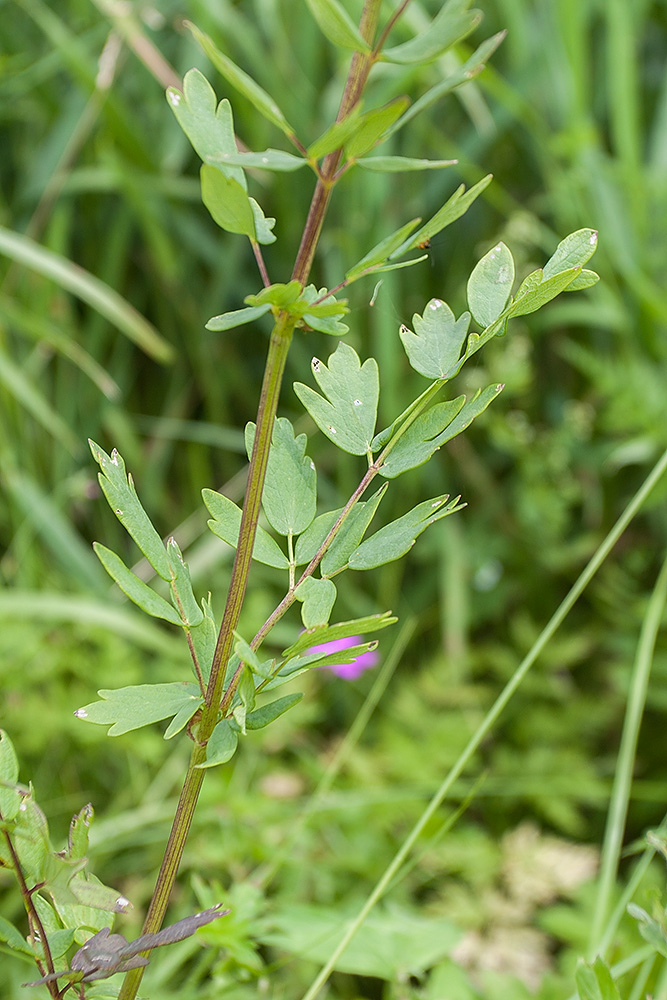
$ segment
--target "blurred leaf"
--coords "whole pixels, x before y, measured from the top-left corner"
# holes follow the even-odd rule
[[[115,448],[110,456],[93,441],[89,439],[89,444],[93,457],[103,470],[98,476],[101,488],[111,508],[140,549],[157,574],[166,581],[170,581],[171,575],[168,557],[163,543],[138,497],[131,474],[126,473],[125,462]]]
[[[420,535],[428,526],[460,509],[463,505],[459,504],[459,497],[448,503],[449,494],[422,502],[406,514],[382,528],[359,546],[349,559],[350,569],[363,570],[374,568],[399,558],[407,553]]]
[[[459,160],[433,160],[390,155],[384,156],[364,157],[356,160],[356,165],[366,170],[385,173],[406,172],[441,169],[457,164]]]
[[[381,58],[392,63],[407,64],[417,63],[423,64],[434,60],[449,48],[472,32],[480,23],[482,15],[478,10],[468,11],[472,0],[448,0],[425,31],[409,41],[382,51]]]
[[[31,786],[29,794],[23,796],[18,816],[18,822],[12,832],[13,843],[24,875],[28,881],[37,882],[43,880],[46,858],[54,852],[49,837],[48,823],[44,814],[34,798],[34,793]],[[12,861],[10,867],[14,866]]]
[[[579,1000],[620,1000],[620,994],[608,967],[599,955],[592,965],[580,960],[575,972],[575,978]]]
[[[431,916],[421,916],[412,911],[395,906],[373,911],[365,920],[333,967],[338,971],[396,982],[404,982],[411,976],[421,977],[427,970],[452,951],[461,936],[460,930],[448,920]],[[274,909],[272,917],[272,929],[261,937],[267,944],[319,964],[327,960],[347,929],[348,923],[355,913],[326,906],[288,904]]]
[[[88,304],[114,325],[149,356],[162,363],[173,361],[173,349],[144,318],[117,293],[97,278],[66,258],[43,247],[25,235],[11,232],[0,225],[0,252],[50,279]]]
[[[293,129],[272,97],[247,74],[217,48],[211,38],[190,22],[185,23],[215,67],[239,92],[248,99],[260,114],[275,125],[286,135],[291,138],[295,134]]]
[[[270,311],[270,304],[246,308],[229,312],[213,317],[206,323],[205,328],[209,330],[217,332],[232,329],[253,321]]]
[[[470,310],[474,318],[484,329],[497,320],[503,311],[511,293],[515,272],[514,261],[510,249],[501,241],[487,253],[477,264],[470,275],[467,285],[467,297]]]
[[[203,699],[197,685],[183,682],[169,682],[167,683],[134,685],[113,690],[101,689],[97,692],[101,700],[84,706],[75,712],[77,718],[96,724],[112,724],[106,735],[117,736],[176,715],[184,710],[190,711],[190,718],[202,703]]]
[[[193,591],[188,567],[184,560],[180,549],[174,538],[170,537],[167,543],[167,554],[172,575],[172,587],[177,599],[175,603],[182,621],[191,627],[195,627],[202,623],[204,614],[196,599]]]
[[[4,942],[13,951],[28,955],[34,959],[34,953],[19,930],[12,924],[2,916],[0,916],[0,941]]]
[[[200,769],[216,766],[230,760],[236,751],[238,744],[238,733],[233,729],[229,720],[223,719],[216,726],[207,744],[206,761],[196,766]]]
[[[298,703],[303,697],[303,693],[294,693],[280,698],[250,713],[246,717],[246,728],[249,730],[258,730],[267,726]]]
[[[324,649],[317,649],[291,658],[283,663],[278,674],[264,686],[263,690],[267,691],[279,686],[307,671],[315,668],[336,667],[354,663],[362,657],[375,651],[378,645],[378,640],[346,646],[332,650]],[[353,639],[359,639],[359,635],[355,635]]]
[[[459,360],[470,322],[470,313],[464,312],[457,320],[448,305],[443,300],[433,299],[427,303],[422,317],[417,314],[413,315],[414,333],[405,326],[401,326],[399,333],[403,345],[411,365],[416,371],[430,379],[452,379],[458,372],[463,362]]]
[[[247,664],[253,672],[265,679],[270,676],[274,663],[272,659],[262,661],[255,650],[237,633],[235,633],[237,640],[234,650],[240,662]]]
[[[317,24],[325,37],[336,46],[363,53],[370,53],[370,48],[347,12],[337,0],[305,0]]]
[[[379,630],[395,623],[397,619],[389,612],[364,617],[331,625],[321,625],[306,629],[291,646],[284,650],[282,655],[285,659],[289,659],[307,650],[313,646]],[[346,650],[340,650],[337,655],[343,654]]]
[[[14,785],[18,782],[19,771],[18,762],[12,742],[6,732],[0,728],[0,782],[5,782],[9,785]],[[21,800],[21,795],[18,790],[4,785],[0,783],[0,815],[3,821],[12,820],[18,813]]]
[[[659,922],[651,916],[642,908],[636,904],[630,903],[627,907],[628,914],[638,922],[638,928],[641,935],[658,953],[667,958],[667,929],[663,922]]]
[[[237,166],[244,168],[258,168],[281,172],[292,172],[308,165],[308,161],[302,157],[280,150],[270,148],[262,152],[245,152],[219,153],[208,157],[206,161],[214,165],[219,164]]]
[[[209,602],[202,599],[203,618],[199,625],[190,629],[190,635],[199,667],[204,683],[208,682],[215,648],[217,641],[217,628]]]
[[[353,348],[341,342],[329,359],[329,368],[316,358],[310,363],[317,383],[328,398],[324,398],[303,383],[294,383],[295,393],[325,435],[343,450],[358,455],[369,454],[376,420],[379,391],[379,377],[377,363],[374,358],[369,358],[361,365],[359,357]]]
[[[262,497],[262,505],[269,523],[281,535],[297,535],[303,532],[315,517],[317,496],[317,474],[313,462],[305,453],[307,438],[306,434],[294,435],[294,429],[289,419],[278,417],[274,423],[271,445]],[[250,459],[255,435],[255,423],[249,422],[245,429],[246,450]]]
[[[215,222],[225,231],[246,236],[253,240],[257,239],[253,212],[249,197],[243,187],[234,178],[228,178],[213,166],[204,163],[200,171],[202,200]]]
[[[0,382],[4,387],[16,400],[53,438],[61,443],[71,454],[76,455],[80,448],[80,443],[65,422],[35,385],[19,367],[0,349]]]
[[[409,105],[409,99],[405,97],[399,97],[380,108],[374,109],[362,115],[358,127],[344,145],[345,154],[350,159],[357,159],[362,157],[382,141],[383,137],[387,131],[405,111]]]
[[[236,694],[239,701],[235,706],[233,710],[233,717],[239,727],[244,735],[246,734],[246,728],[245,723],[247,712],[254,710],[255,700],[255,684],[252,672],[246,664],[241,671],[236,690]]]
[[[212,532],[233,547],[237,548],[242,513],[241,509],[228,498],[223,495],[209,489],[203,489],[202,494],[205,505],[213,516],[213,520],[207,523]],[[258,526],[253,551],[253,558],[262,563],[280,569],[288,569],[289,561],[276,542],[264,529]]]
[[[330,580],[308,577],[295,589],[295,597],[302,603],[301,616],[305,628],[327,624],[337,596],[337,590],[335,584]]]
[[[108,573],[130,600],[151,616],[160,618],[182,627],[183,623],[177,611],[138,577],[133,574],[120,558],[115,553],[98,542],[93,542],[93,548],[100,561]]]

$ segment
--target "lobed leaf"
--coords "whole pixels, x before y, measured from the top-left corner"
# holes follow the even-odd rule
[[[286,135],[291,138],[296,134],[277,104],[269,94],[253,79],[217,48],[211,38],[190,22],[185,23],[215,67],[239,92],[249,100],[260,114],[275,125]]]
[[[369,454],[376,420],[379,394],[379,376],[377,362],[371,357],[362,364],[354,349],[341,342],[329,359],[329,368],[315,357],[311,364],[316,381],[324,393],[324,397],[302,383],[294,383],[295,393],[325,435],[343,450],[356,455]]]
[[[423,316],[413,315],[414,333],[405,326],[400,327],[399,335],[411,365],[419,373],[430,379],[451,379],[457,374],[462,365],[461,352],[468,331],[471,313],[465,312],[457,320],[450,308],[443,300],[433,299],[426,304]]]
[[[432,500],[424,501],[406,514],[382,528],[369,539],[364,541],[350,558],[349,565],[351,569],[362,570],[374,568],[404,556],[414,544],[416,540],[427,527],[444,517],[457,511],[466,505],[459,504],[459,497],[448,503],[449,495],[443,495]]]
[[[367,502],[358,502],[353,508],[320,563],[320,571],[323,576],[331,576],[338,572],[346,566],[352,552],[357,548],[368,528],[386,491],[388,484],[384,484]]]
[[[347,12],[337,0],[306,0],[308,6],[314,19],[325,37],[336,46],[362,53],[370,53],[370,48]]]
[[[381,59],[394,63],[402,64],[427,63],[436,59],[452,46],[472,32],[479,24],[482,18],[481,12],[477,10],[468,11],[472,0],[448,0],[425,31],[409,41],[385,50],[381,54]]]
[[[163,542],[139,500],[131,474],[126,473],[125,463],[115,448],[110,456],[90,438],[89,443],[93,457],[101,467],[102,473],[97,475],[103,492],[111,508],[140,549],[157,574],[166,581],[170,581],[170,567]]]
[[[216,106],[217,99],[214,89],[204,75],[197,69],[191,69],[185,74],[182,93],[173,87],[168,88],[167,93],[168,102],[179,124],[202,161],[207,162],[210,157],[217,157],[238,152],[235,136],[232,109],[229,101],[225,98]],[[226,177],[234,179],[246,190],[247,184],[243,170],[231,165],[224,169],[220,168]]]
[[[116,553],[97,542],[93,542],[93,549],[107,572],[131,601],[151,616],[163,619],[179,626],[184,625],[177,611],[145,583],[133,574]]]
[[[76,717],[95,724],[106,725],[112,723],[107,735],[116,737],[125,733],[179,714],[185,711],[190,712],[188,719],[192,717],[203,701],[198,685],[182,682],[169,682],[167,683],[134,685],[113,690],[102,689],[97,692],[101,700],[84,706],[75,712]]]
[[[287,418],[277,418],[274,424],[262,500],[263,509],[270,524],[278,533],[285,536],[301,534],[315,518],[317,493],[317,473],[313,462],[305,453],[308,438],[304,433],[295,437],[293,426]],[[246,426],[245,435],[247,454],[251,456],[255,433],[255,424],[250,421]]]
[[[493,175],[489,174],[467,191],[462,183],[437,213],[389,257],[393,259],[400,256],[409,250],[417,248],[421,244],[430,239],[464,214],[477,197],[482,193],[492,180]]]
[[[301,616],[305,629],[320,625],[327,624],[337,596],[337,590],[335,585],[331,580],[323,579],[317,579],[311,576],[306,578],[296,589],[294,593],[298,601],[302,602]]]
[[[203,489],[202,494],[206,506],[214,518],[207,524],[212,533],[233,547],[237,548],[242,514],[241,509],[228,498],[221,494],[209,489]],[[276,542],[264,529],[258,526],[253,551],[253,558],[257,561],[269,566],[280,569],[288,569],[289,561]]]
[[[501,241],[483,256],[472,271],[467,284],[467,295],[470,312],[484,330],[500,317],[508,301],[514,280],[515,270],[514,260],[509,248]]]

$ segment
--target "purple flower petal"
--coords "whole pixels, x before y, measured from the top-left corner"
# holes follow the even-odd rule
[[[375,667],[379,661],[379,657],[377,651],[369,651],[359,656],[354,662],[350,663],[327,665],[320,668],[329,670],[343,679],[350,680],[355,680],[367,669]],[[335,640],[308,648],[308,653],[320,652],[325,653],[331,653],[357,645],[363,642],[363,636],[353,636]]]

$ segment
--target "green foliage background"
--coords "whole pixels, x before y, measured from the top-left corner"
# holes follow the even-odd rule
[[[392,608],[406,625],[380,644],[386,661],[405,638],[407,647],[356,747],[267,889],[268,905],[252,877],[269,865],[354,719],[375,677],[349,684],[320,673],[308,678],[305,703],[207,780],[174,911],[192,911],[191,880],[203,906],[211,885],[230,890],[236,910],[226,965],[214,967],[217,993],[201,992],[207,954],[179,944],[179,996],[254,997],[261,963],[247,936],[267,934],[268,914],[299,901],[333,909],[364,896],[502,686],[666,444],[667,92],[664,3],[487,0],[474,43],[505,27],[509,34],[484,74],[401,132],[389,152],[460,160],[457,168],[405,177],[355,172],[337,191],[315,269],[315,281],[332,287],[354,259],[404,221],[433,213],[462,180],[470,185],[492,170],[495,181],[464,217],[443,233],[420,268],[389,273],[370,309],[371,286],[352,287],[349,343],[381,364],[381,425],[408,403],[419,386],[400,345],[397,328],[436,295],[460,312],[471,267],[500,237],[511,247],[522,276],[544,261],[564,234],[589,224],[600,231],[599,286],[515,322],[509,337],[492,342],[461,381],[461,391],[501,380],[507,386],[497,405],[426,467],[406,475],[395,517],[427,495],[463,493],[468,509],[434,527],[407,559],[361,578],[349,573],[337,609],[340,619]],[[0,623],[1,725],[11,734],[55,832],[89,799],[97,810],[95,871],[133,900],[137,933],[173,810],[188,748],[163,742],[158,727],[112,740],[72,716],[101,687],[177,679],[186,663],[179,639],[122,604],[91,552],[97,538],[134,563],[137,552],[100,499],[86,437],[121,451],[159,531],[176,536],[190,564],[195,588],[222,605],[230,566],[219,542],[206,532],[200,489],[212,486],[241,501],[244,463],[243,426],[254,417],[267,340],[260,324],[222,335],[203,330],[208,317],[239,306],[260,285],[247,243],[219,232],[200,203],[194,155],[164,102],[163,88],[125,43],[140,31],[181,75],[194,64],[207,72],[221,98],[229,93],[180,23],[188,16],[275,95],[302,137],[315,138],[334,117],[347,63],[323,39],[304,5],[287,0],[156,0],[114,26],[124,39],[116,49],[103,0],[4,0],[0,58],[0,225],[26,234],[101,278],[149,320],[173,351],[171,363],[158,362],[95,312],[31,269],[3,258],[0,291]],[[497,919],[490,900],[501,876],[501,838],[527,819],[564,838],[600,844],[637,635],[667,539],[664,483],[571,614],[456,791],[466,810],[452,832],[432,840],[391,894],[394,905],[484,931]],[[664,754],[667,654],[664,638],[658,644],[639,750],[627,840],[661,820],[667,798]],[[289,387],[306,376],[311,355],[328,356],[332,340],[316,334],[294,340],[281,411],[310,435],[323,495],[332,508],[357,484],[356,459],[332,450],[314,431]],[[301,175],[257,175],[265,214],[277,216],[278,241],[265,254],[273,282],[288,279],[311,192]],[[552,907],[537,922],[559,945],[541,992],[560,990],[585,942],[591,887],[565,908]],[[414,99],[473,50],[463,45],[429,67],[386,70],[371,86],[369,106],[402,91]],[[397,986],[336,974],[333,996],[440,996],[434,977]],[[302,991],[316,967],[264,948],[276,998]],[[279,144],[270,127],[231,92],[238,136],[253,150]],[[250,635],[275,604],[270,571],[259,566],[244,614]],[[460,989],[524,996],[512,969]],[[172,997],[174,959],[163,956],[151,996]],[[29,973],[14,959],[0,958],[8,998]],[[414,1],[405,22],[416,29],[440,4]],[[17,918],[21,903],[0,878],[3,913]]]

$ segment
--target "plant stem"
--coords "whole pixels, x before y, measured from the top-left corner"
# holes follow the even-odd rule
[[[257,526],[273,428],[287,356],[296,320],[280,313],[271,336],[257,418],[255,435],[237,547],[228,595],[214,655],[202,715],[164,856],[142,933],[156,932],[162,924],[189,832],[203,781],[206,745],[218,720],[226,668],[233,646],[234,636],[245,595]],[[306,285],[333,186],[336,168],[342,154],[341,149],[325,158],[322,179],[317,181],[292,277]],[[354,53],[337,120],[344,118],[359,100],[376,55]],[[381,0],[365,0],[359,29],[364,38],[371,41],[376,32]],[[143,975],[143,968],[127,971],[117,1000],[134,1000]],[[238,670],[225,693],[225,704],[231,702],[240,674]]]

